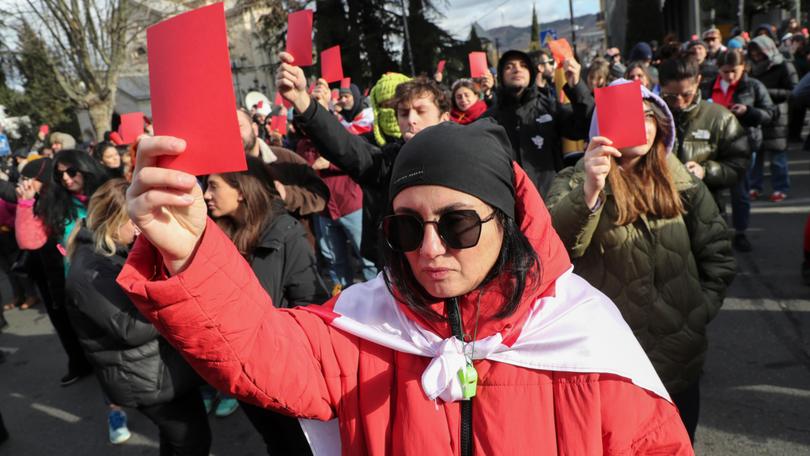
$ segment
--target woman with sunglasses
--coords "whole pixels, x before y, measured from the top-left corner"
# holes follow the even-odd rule
[[[65,311],[65,279],[66,265],[62,254],[67,243],[67,239],[77,221],[86,216],[89,197],[109,176],[104,167],[84,151],[69,149],[60,151],[53,159],[52,178],[36,196],[32,188],[26,186],[18,190],[19,199],[17,215],[21,222],[17,232],[26,234],[16,237],[21,249],[36,250],[37,263],[41,266],[45,283],[43,297],[48,314],[68,355],[69,363],[68,373],[61,378],[61,385],[66,386],[91,373],[92,369],[83,352]]]
[[[706,353],[706,325],[717,313],[723,302],[725,291],[735,274],[735,264],[725,224],[707,187],[697,178],[691,175],[672,152],[675,136],[674,118],[663,100],[641,85],[645,116],[646,144],[616,150],[609,138],[598,136],[595,115],[591,128],[592,138],[585,155],[576,166],[562,171],[554,181],[548,200],[553,222],[574,261],[575,270],[614,301],[649,357],[672,397],[693,440],[699,412],[699,378]],[[614,84],[628,83],[621,79]]]
[[[206,220],[204,203],[191,175],[154,167],[159,156],[180,154],[185,142],[167,137],[143,138],[139,146],[137,170],[128,201],[131,216],[143,232],[118,280],[139,308],[208,380],[250,402],[294,416],[336,422],[302,421],[313,447],[336,454],[438,454],[596,454],[607,453],[692,455],[683,426],[654,370],[613,304],[574,273],[541,199],[525,172],[511,162],[506,131],[488,119],[463,126],[448,121],[422,131],[403,146],[393,166],[387,216],[383,222],[385,270],[377,279],[350,287],[325,305],[278,310],[268,306],[268,297],[236,249],[214,223]]]
[[[274,185],[274,180],[268,168],[259,158],[247,156],[247,171],[209,175],[203,196],[207,204],[209,215],[236,246],[239,252],[247,261],[256,277],[276,307],[289,308],[313,303],[322,304],[329,296],[317,270],[317,263],[303,226],[284,209],[284,201]],[[303,455],[309,452],[307,441],[297,420],[242,402],[243,409],[253,425],[261,433],[269,454],[288,454]],[[229,416],[238,407],[236,399],[221,392],[215,413],[219,417]]]

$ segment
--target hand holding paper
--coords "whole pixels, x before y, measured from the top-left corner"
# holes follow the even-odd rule
[[[307,92],[307,81],[303,71],[300,67],[294,65],[292,56],[285,52],[281,52],[278,59],[282,62],[277,71],[276,78],[277,93],[280,93],[283,98],[291,103],[297,112],[302,113],[308,108],[311,102],[311,98]]]

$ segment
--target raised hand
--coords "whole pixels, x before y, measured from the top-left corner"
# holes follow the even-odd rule
[[[566,80],[566,81],[571,88],[575,86],[580,82],[581,67],[575,58],[571,57],[566,59],[563,63],[563,68]]]
[[[611,146],[612,141],[606,137],[596,136],[591,139],[587,150],[582,158],[586,176],[584,187],[585,201],[589,208],[595,207],[600,193],[604,188],[607,177],[612,165],[612,157],[621,157],[621,153],[615,148]]]
[[[186,143],[181,139],[172,137],[160,136],[155,137],[141,136],[137,151],[137,156],[132,183],[127,192],[127,204],[129,216],[143,234],[160,252],[168,269],[172,273],[179,272],[188,264],[205,229],[207,217],[205,204],[202,191],[193,175],[179,171],[156,167],[158,157],[165,155],[177,155],[185,151]]]
[[[298,113],[303,113],[309,106],[311,99],[307,91],[307,82],[303,70],[299,67],[294,65],[294,59],[292,55],[285,52],[279,53],[279,60],[282,62],[277,71],[276,78],[276,85],[280,94],[287,100],[292,103]]]

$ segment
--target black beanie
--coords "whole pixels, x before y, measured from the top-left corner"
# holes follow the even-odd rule
[[[48,182],[51,180],[53,164],[51,158],[40,158],[38,159],[32,160],[25,164],[20,173],[23,177],[35,179],[41,182]]]
[[[397,194],[408,187],[419,185],[435,185],[447,187],[473,196],[498,209],[514,220],[515,196],[510,142],[505,130],[491,119],[484,118],[465,126],[452,122],[444,122],[421,131],[403,145],[394,163],[389,189],[389,205]]]

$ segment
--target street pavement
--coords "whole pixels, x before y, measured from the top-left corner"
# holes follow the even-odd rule
[[[754,202],[749,237],[755,247],[753,252],[737,255],[739,272],[729,292],[724,307],[709,328],[709,352],[701,384],[702,408],[695,450],[700,455],[760,456],[765,455],[810,455],[810,287],[802,284],[800,272],[803,227],[810,211],[810,152],[799,151],[799,145],[792,145],[791,156],[792,189],[787,200],[778,204],[762,201]],[[12,438],[0,447],[1,456],[157,455],[157,430],[148,420],[134,411],[129,412],[129,425],[134,437],[122,445],[114,446],[107,440],[106,408],[94,377],[89,377],[69,387],[61,388],[57,381],[66,371],[66,359],[43,308],[39,307],[25,311],[14,310],[4,313],[11,324],[0,335],[0,347],[7,355],[7,361],[0,365],[0,409]],[[262,442],[241,411],[225,419],[210,417],[213,438],[212,455],[264,455]],[[4,302],[9,295],[7,281],[0,284]]]

